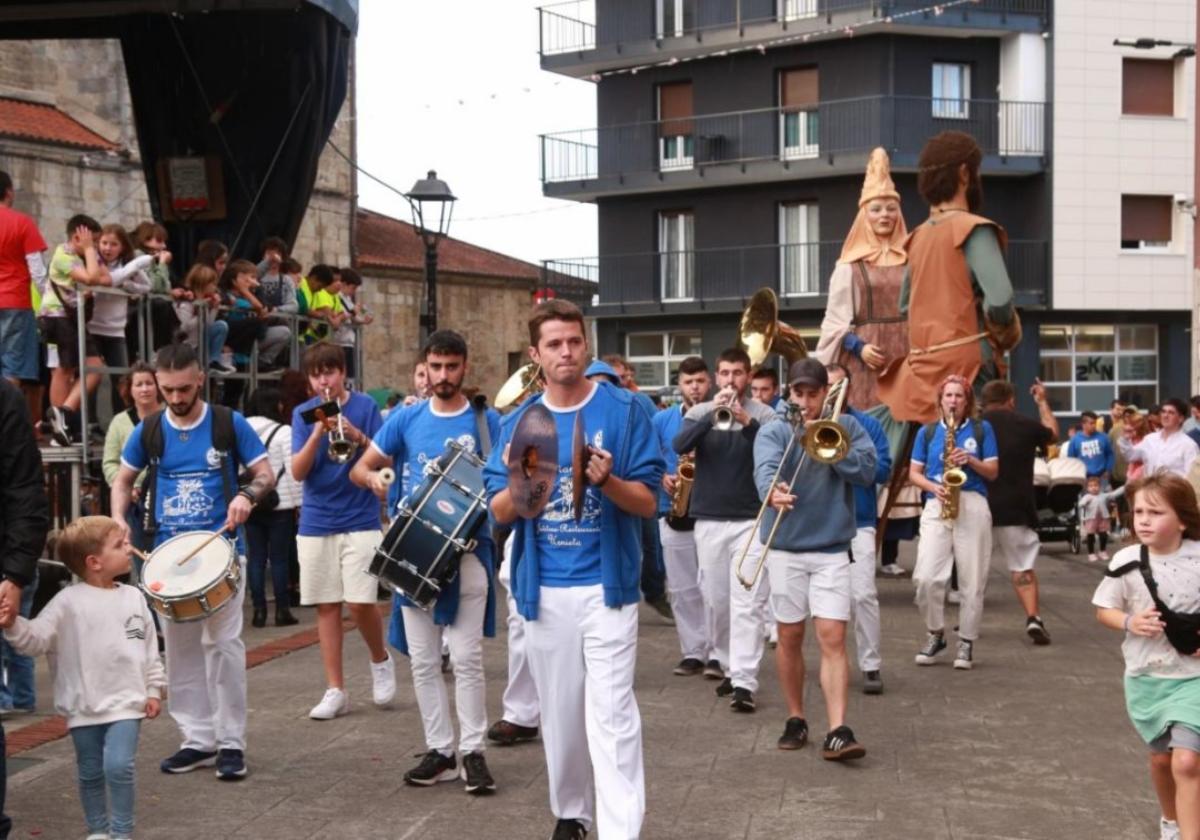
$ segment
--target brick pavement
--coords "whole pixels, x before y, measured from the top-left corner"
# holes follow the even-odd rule
[[[997,840],[1011,838],[1156,838],[1157,807],[1145,772],[1145,753],[1123,712],[1118,638],[1095,624],[1088,601],[1101,571],[1077,560],[1042,556],[1043,614],[1055,643],[1035,649],[1023,635],[1021,614],[1005,576],[993,571],[974,672],[953,672],[948,663],[919,670],[911,659],[923,636],[909,581],[881,581],[886,695],[866,698],[853,683],[848,720],[869,751],[865,760],[846,767],[823,762],[816,749],[825,727],[820,693],[810,685],[808,715],[817,743],[790,754],[774,749],[785,713],[770,656],[765,660],[757,715],[735,715],[712,694],[713,682],[669,674],[679,654],[673,629],[644,609],[637,679],[645,736],[648,811],[643,837],[687,840],[893,838]],[[491,798],[469,798],[457,783],[430,789],[405,788],[400,779],[424,744],[406,665],[400,660],[398,698],[392,710],[372,709],[365,648],[349,634],[346,658],[353,713],[332,722],[313,722],[305,715],[322,690],[318,652],[313,646],[268,661],[250,672],[250,778],[239,784],[218,783],[207,770],[176,778],[159,773],[156,763],[178,745],[175,727],[168,717],[144,725],[139,753],[138,838],[347,838],[374,840],[542,838],[551,832],[543,760],[538,744],[488,751],[500,790]],[[83,838],[70,740],[63,739],[25,752],[10,764],[9,811],[16,821],[13,838]],[[497,717],[505,672],[504,636],[486,643],[489,710]],[[250,647],[306,629],[254,630],[246,624]],[[43,673],[42,706],[50,705]],[[818,660],[810,642],[809,666]]]

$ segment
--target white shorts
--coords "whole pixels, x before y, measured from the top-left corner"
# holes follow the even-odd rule
[[[848,552],[832,553],[796,553],[773,549],[768,553],[767,566],[771,585],[770,602],[776,621],[783,623],[795,623],[803,621],[810,615],[825,619],[848,621],[851,614],[850,560]]]
[[[1033,570],[1040,550],[1040,540],[1036,532],[1031,527],[1019,526],[993,526],[992,531],[992,544],[993,560],[1005,562],[1008,571],[1013,573]]]
[[[382,534],[377,529],[324,536],[297,536],[297,543],[300,578],[301,604],[306,606],[330,603],[344,603],[375,604],[378,598],[377,579],[366,573],[376,548],[382,542]]]

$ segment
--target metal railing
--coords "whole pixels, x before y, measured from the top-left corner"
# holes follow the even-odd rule
[[[917,154],[930,135],[952,128],[974,135],[985,155],[1008,157],[1041,157],[1046,153],[1047,107],[1046,103],[970,99],[966,100],[882,95],[821,102],[809,110],[799,112],[778,107],[600,127],[540,135],[542,183],[583,181],[641,173],[684,171],[708,166],[772,160],[786,161],[868,151],[877,146]],[[797,127],[786,125],[793,116],[802,123]],[[674,138],[675,144],[668,147],[663,138]]]
[[[786,245],[775,244],[682,251],[620,254],[543,261],[545,276],[575,278],[597,284],[597,306],[703,304],[745,300],[762,287],[773,288],[786,306],[828,294],[828,282],[842,249],[842,240]],[[1005,261],[1018,299],[1045,303],[1048,277],[1047,243],[1043,240],[1010,240]]]
[[[637,42],[658,41],[675,37],[690,37],[698,41],[713,31],[776,23],[785,31],[791,26],[808,21],[831,23],[834,15],[861,12],[866,19],[884,21],[909,12],[914,22],[948,22],[981,12],[1000,16],[1002,22],[1009,15],[1046,17],[1048,0],[984,0],[925,12],[937,5],[929,0],[731,0],[683,0],[681,19],[675,20],[673,0],[616,5],[600,0],[570,0],[539,8],[539,55],[546,56],[579,52]],[[666,17],[658,11],[660,4],[668,6]]]

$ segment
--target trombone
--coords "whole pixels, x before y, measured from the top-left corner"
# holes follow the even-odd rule
[[[760,577],[779,525],[786,512],[782,510],[778,512],[765,541],[752,576],[747,579],[742,573],[742,568],[758,534],[762,520],[770,506],[769,501],[795,443],[799,440],[803,449],[788,484],[793,489],[808,457],[821,464],[833,465],[845,458],[849,447],[849,434],[836,418],[841,414],[846,395],[846,378],[832,385],[827,395],[818,418],[810,423],[805,423],[803,414],[790,405],[787,421],[793,424],[794,429],[774,474],[748,539],[737,561],[735,572],[738,580],[746,590],[752,589]]]

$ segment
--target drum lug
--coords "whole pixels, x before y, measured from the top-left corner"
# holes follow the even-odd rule
[[[201,607],[205,614],[211,614],[212,610],[207,597],[207,594],[199,595],[197,600],[199,601]]]

